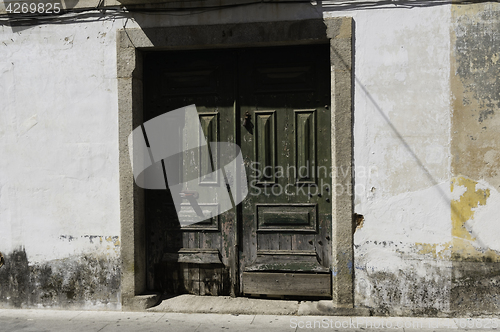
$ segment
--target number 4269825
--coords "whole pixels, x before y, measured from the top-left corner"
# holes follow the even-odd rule
[[[61,12],[61,8],[59,3],[33,3],[25,2],[19,3],[9,3],[6,8],[6,12],[9,13],[19,14],[22,13],[26,14],[27,13],[48,13],[46,14],[54,13],[56,14]]]

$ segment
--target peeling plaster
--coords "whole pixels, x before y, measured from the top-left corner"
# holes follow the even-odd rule
[[[0,30],[0,88],[3,92],[0,107],[0,210],[0,251],[5,255],[6,263],[0,270],[0,306],[9,307],[107,308],[120,309],[120,240],[119,214],[117,94],[116,79],[116,27],[112,21],[79,24],[35,26],[18,33],[8,27]],[[85,235],[96,236],[93,244]],[[87,34],[98,38],[86,39]]]
[[[500,188],[500,176],[498,169],[500,158],[498,143],[498,133],[500,129],[500,119],[497,115],[500,105],[500,68],[497,64],[500,52],[500,3],[480,3],[467,5],[452,5],[452,16],[451,35],[452,45],[450,57],[451,61],[452,132],[452,169],[454,176],[464,176],[474,179],[483,179],[496,188]]]
[[[457,177],[452,180],[451,185],[452,193],[457,187],[462,193],[459,198],[451,201],[453,246],[453,260],[500,262],[500,256],[498,250],[500,246],[497,235],[491,235],[500,233],[500,225],[496,221],[498,217],[498,204],[500,201],[500,194],[493,188],[485,183],[480,183],[464,177]],[[496,202],[494,203],[490,202],[493,198]]]
[[[500,152],[498,147],[500,86],[500,5],[493,3],[406,8],[324,12],[326,16],[353,16],[355,23],[354,158],[356,169],[377,169],[376,175],[355,171],[355,212],[361,215],[354,234],[355,258],[348,268],[355,273],[355,305],[371,307],[375,314],[426,315],[497,313],[500,307],[499,277],[500,273],[498,207],[500,203]],[[11,156],[0,160],[0,241],[7,263],[0,271],[0,280],[13,280],[0,286],[0,304],[8,307],[61,306],[119,308],[119,262],[120,258],[118,169],[116,61],[116,32],[125,22],[119,20],[79,25],[43,26],[17,34],[2,27],[0,39],[0,57],[8,60],[0,64],[0,87],[4,93],[0,109],[0,155]],[[198,16],[174,17],[168,22],[158,17],[140,15],[128,24],[132,27],[220,23],[222,17],[231,23],[252,20],[246,9],[233,12],[233,17],[203,13]],[[278,16],[278,6],[261,17],[263,21],[275,21]],[[296,17],[298,13],[288,7],[278,18]],[[303,18],[319,15],[310,9],[302,12]],[[351,34],[346,27],[341,27],[340,36]],[[134,272],[133,264],[126,268]]]

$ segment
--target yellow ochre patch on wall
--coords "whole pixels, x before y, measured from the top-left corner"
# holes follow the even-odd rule
[[[452,237],[452,260],[459,261],[489,261],[500,262],[500,256],[495,252],[489,249],[481,249],[476,240],[466,228],[466,222],[474,218],[475,208],[485,205],[490,194],[489,189],[476,189],[478,182],[463,176],[452,178],[451,185],[451,193],[459,187],[465,187],[465,192],[456,200],[451,200]]]
[[[431,255],[435,259],[440,259],[449,260],[451,252],[451,246],[452,246],[451,242],[447,242],[443,244],[431,243],[415,243],[417,249],[419,254],[424,255]]]

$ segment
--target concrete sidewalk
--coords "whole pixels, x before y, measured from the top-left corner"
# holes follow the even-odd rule
[[[165,331],[273,331],[296,331],[317,330],[344,331],[348,332],[357,331],[451,331],[465,330],[474,331],[496,330],[500,328],[500,318],[479,318],[475,319],[457,318],[404,318],[382,317],[346,317],[324,316],[270,315],[191,314],[183,313],[141,312],[87,311],[74,311],[19,309],[0,309],[0,331],[4,332],[19,331],[28,332],[51,331],[100,332]]]

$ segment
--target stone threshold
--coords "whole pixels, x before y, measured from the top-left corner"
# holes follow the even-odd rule
[[[370,316],[370,312],[368,308],[342,308],[334,307],[333,302],[329,300],[307,301],[264,299],[248,298],[244,297],[214,296],[181,295],[161,300],[159,295],[152,294],[148,295],[135,296],[132,298],[124,299],[123,304],[123,310],[155,312],[184,313],[208,313],[241,315],[267,315],[332,316]]]

